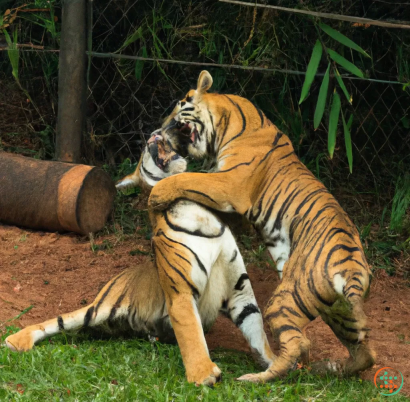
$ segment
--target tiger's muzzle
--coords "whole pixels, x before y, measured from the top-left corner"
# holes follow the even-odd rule
[[[152,158],[156,165],[162,170],[168,173],[169,165],[170,162],[182,157],[174,151],[169,141],[165,140],[162,135],[161,135],[156,132],[155,131],[150,138],[147,143],[149,152]],[[157,130],[159,132],[161,131]]]
[[[164,129],[173,147],[177,152],[183,156],[188,156],[188,146],[196,143],[199,138],[199,133],[195,123],[188,121],[182,121],[173,119]]]

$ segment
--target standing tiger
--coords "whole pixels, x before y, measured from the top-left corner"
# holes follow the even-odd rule
[[[220,311],[230,317],[246,338],[254,355],[262,366],[270,366],[274,356],[268,343],[263,327],[263,321],[240,253],[228,227],[206,208],[187,200],[176,203],[165,212],[163,218],[159,220],[155,253],[161,264],[159,272],[152,261],[125,270],[106,284],[91,305],[36,325],[29,326],[17,333],[9,336],[5,342],[10,349],[17,351],[26,351],[45,338],[65,330],[71,331],[89,327],[96,327],[111,334],[127,332],[141,337],[169,342],[176,341],[169,317],[177,307],[166,303],[175,294],[187,297],[185,287],[179,286],[182,281],[189,289],[189,297],[194,294],[192,302],[197,307],[197,317],[206,330],[212,325]],[[155,135],[144,150],[136,171],[118,182],[117,189],[141,184],[152,186],[162,178],[186,169],[186,161],[168,149],[160,136]],[[195,345],[210,360],[202,328],[192,328],[190,317],[179,310],[179,324],[184,326],[187,335],[193,337],[194,352],[183,360],[194,365],[186,367],[188,381],[212,385],[220,378],[220,370],[216,367],[210,372],[208,367],[200,364],[204,357],[195,351]],[[162,286],[164,274],[169,282],[169,286]],[[166,271],[161,270],[165,265]]]
[[[298,358],[304,359],[307,355],[310,343],[303,333],[303,328],[320,314],[351,354],[339,370],[349,375],[373,366],[375,355],[368,345],[366,318],[363,309],[363,299],[368,290],[371,272],[366,261],[357,230],[336,200],[303,164],[298,158],[288,137],[277,129],[250,101],[241,97],[207,92],[212,84],[212,76],[206,71],[201,71],[196,88],[189,91],[163,123],[162,132],[175,151],[184,156],[188,154],[196,158],[214,158],[215,166],[212,173],[184,173],[165,179],[153,189],[149,201],[151,220],[154,226],[163,216],[163,210],[176,200],[189,199],[213,209],[227,212],[234,211],[246,216],[261,234],[283,280],[268,303],[265,314],[275,338],[279,340],[280,353],[264,373],[244,375],[239,379],[257,382],[270,380],[285,374],[294,366]],[[175,303],[179,296],[175,294],[170,303]],[[174,322],[178,321],[180,316],[174,315]]]

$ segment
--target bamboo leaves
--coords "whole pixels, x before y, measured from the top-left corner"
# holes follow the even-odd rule
[[[314,117],[314,129],[316,130],[319,126],[323,116],[326,104],[326,101],[329,83],[330,78],[329,76],[331,64],[329,63],[328,67],[322,82],[320,89],[316,107]]]
[[[351,139],[350,130],[353,120],[353,115],[351,115],[347,124],[346,123],[343,113],[342,112],[342,117],[344,132],[345,143],[346,151],[349,167],[350,173],[352,173],[353,165],[353,161],[352,144]]]
[[[340,43],[350,48],[359,52],[365,56],[370,58],[370,56],[359,46],[351,40],[339,32],[335,30],[327,25],[323,23],[318,24],[322,30],[331,37]]]
[[[352,63],[340,55],[336,52],[330,49],[327,49],[329,55],[334,61],[353,74],[361,78],[363,78],[364,77],[362,71],[359,69]]]
[[[137,60],[135,66],[135,76],[137,80],[141,80],[142,76],[143,69],[144,65],[144,61],[142,60]],[[142,52],[142,57],[148,57],[147,53],[146,46],[143,46],[141,50]]]
[[[317,40],[313,49],[312,54],[307,69],[306,74],[301,93],[299,104],[301,104],[308,96],[312,84],[317,72],[323,53],[325,53],[328,62],[328,66],[321,83],[315,109],[313,122],[315,131],[318,129],[322,121],[326,109],[329,87],[332,78],[336,79],[334,83],[335,87],[328,107],[329,111],[328,132],[328,150],[330,158],[332,158],[336,147],[336,143],[340,114],[342,117],[343,130],[347,157],[350,172],[352,172],[353,164],[353,157],[351,136],[350,131],[353,120],[353,115],[351,115],[348,122],[345,121],[345,117],[342,108],[342,100],[338,92],[338,87],[350,105],[352,104],[352,97],[339,71],[337,66],[341,67],[348,72],[360,78],[364,78],[363,72],[353,63],[334,50],[326,47],[322,40]],[[361,47],[341,33],[325,24],[319,23],[321,30],[338,43],[355,51],[366,57],[370,57]]]
[[[119,52],[123,50],[128,46],[136,41],[136,40],[143,39],[143,36],[142,27],[139,27],[137,30],[128,37],[126,39],[122,46],[119,48],[117,52]]]
[[[339,85],[346,97],[347,101],[351,104],[352,104],[352,98],[347,89],[343,81],[337,68],[334,68],[334,73]]]
[[[331,159],[333,158],[334,148],[335,150],[336,140],[337,128],[341,106],[341,102],[340,97],[337,92],[334,92],[333,98],[329,117],[328,140],[328,151]]]
[[[301,97],[299,103],[300,105],[304,101],[308,93],[317,71],[322,54],[323,50],[322,46],[319,40],[317,40],[313,49],[312,55],[310,61],[308,65],[305,79],[302,90]]]
[[[12,74],[18,83],[19,81],[19,50],[17,46],[17,29],[14,29],[13,36],[14,37],[10,37],[9,33],[5,30],[3,32],[7,42],[8,46],[7,52],[9,57],[12,68]]]

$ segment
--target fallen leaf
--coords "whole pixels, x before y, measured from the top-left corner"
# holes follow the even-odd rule
[[[24,394],[24,389],[22,385],[23,384],[17,384],[16,388],[17,392],[21,393],[19,394]]]

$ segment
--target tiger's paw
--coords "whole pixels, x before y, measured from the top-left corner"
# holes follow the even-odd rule
[[[118,180],[115,185],[116,189],[119,191],[124,191],[135,187],[139,184],[133,180],[129,178],[124,178],[119,180]]]
[[[258,373],[254,373],[246,374],[236,379],[238,381],[243,381],[257,383],[264,383],[270,381],[274,378],[274,376],[268,369],[267,371]]]
[[[215,363],[211,363],[208,368],[203,368],[195,373],[191,375],[187,375],[188,382],[194,382],[196,386],[205,385],[211,387],[217,383],[221,381],[222,373],[218,366]]]
[[[313,374],[321,375],[330,374],[334,374],[339,375],[343,373],[343,367],[340,361],[319,361],[318,362],[314,362],[310,364],[310,372]]]
[[[34,346],[34,339],[32,331],[29,326],[15,334],[11,335],[5,339],[5,343],[8,348],[13,351],[20,352],[31,350]]]
[[[160,211],[166,209],[167,205],[167,203],[163,202],[160,197],[156,196],[151,193],[151,195],[149,199],[149,208],[151,208],[153,210]]]

